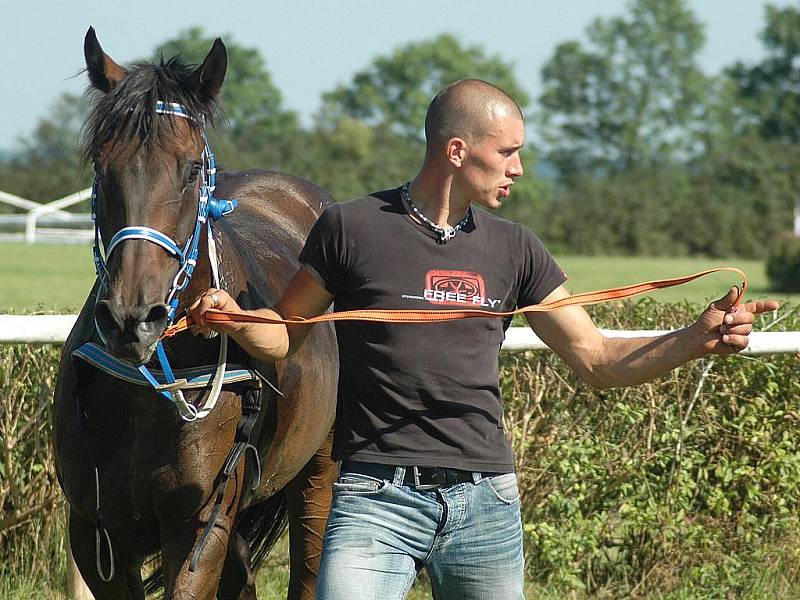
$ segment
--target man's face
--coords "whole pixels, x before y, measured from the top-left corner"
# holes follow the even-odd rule
[[[524,143],[524,124],[518,115],[501,114],[491,119],[486,130],[486,135],[468,145],[461,172],[464,192],[471,201],[491,209],[499,208],[504,198],[508,197],[515,179],[523,174],[523,169],[519,153]]]

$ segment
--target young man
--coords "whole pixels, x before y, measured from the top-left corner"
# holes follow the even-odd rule
[[[427,567],[436,599],[523,599],[522,531],[512,453],[503,428],[497,355],[504,336],[505,320],[487,318],[435,324],[390,324],[367,322],[336,322],[341,364],[334,458],[343,461],[327,528],[317,593],[323,600],[403,599],[420,568]],[[493,85],[477,80],[463,80],[445,87],[431,103],[425,122],[427,152],[419,173],[409,184],[327,209],[313,229],[300,256],[302,265],[275,309],[255,311],[266,316],[316,316],[334,303],[335,310],[475,308],[502,311],[566,297],[565,276],[536,236],[527,229],[470,207],[473,203],[489,209],[497,209],[523,171],[519,153],[525,140],[522,113],[514,100]],[[706,309],[694,325],[658,338],[612,339],[602,336],[583,308],[573,307],[528,316],[529,326],[587,382],[599,388],[645,383],[694,358],[709,354],[729,354],[745,349],[754,314],[777,308],[776,302],[747,303],[734,312],[735,289]],[[206,309],[241,310],[227,293],[213,288],[196,302],[190,314],[200,326],[226,332],[249,353],[262,359],[279,360],[301,344],[309,327],[247,324],[213,325],[203,320]]]

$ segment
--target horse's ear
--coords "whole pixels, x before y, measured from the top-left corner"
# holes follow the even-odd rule
[[[97,39],[94,28],[90,27],[86,34],[84,42],[84,53],[90,80],[93,86],[104,93],[110,92],[115,86],[120,81],[125,77],[126,71],[116,63],[107,55],[103,51]]]
[[[194,82],[195,90],[199,99],[203,102],[208,102],[216,99],[223,83],[227,67],[227,50],[220,38],[217,38],[203,62],[194,72],[192,76]]]

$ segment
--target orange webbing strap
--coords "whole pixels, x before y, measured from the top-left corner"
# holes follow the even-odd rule
[[[738,306],[747,288],[747,279],[745,273],[736,267],[718,267],[683,277],[645,282],[611,289],[579,293],[556,301],[523,307],[513,311],[497,312],[476,309],[458,310],[392,310],[372,309],[332,312],[309,318],[291,316],[285,319],[270,318],[247,313],[209,309],[206,313],[206,318],[209,322],[220,323],[228,322],[278,324],[311,324],[321,322],[344,320],[356,320],[395,323],[426,323],[443,322],[468,318],[505,317],[526,313],[550,311],[568,306],[587,305],[627,298],[644,293],[687,283],[711,273],[727,271],[739,274],[743,282],[734,306]],[[186,315],[165,331],[164,337],[169,337],[185,330],[194,322]]]

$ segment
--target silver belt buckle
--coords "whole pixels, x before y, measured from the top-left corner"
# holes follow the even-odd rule
[[[417,466],[413,466],[412,468],[414,484],[415,489],[420,490],[429,490],[438,488],[441,485],[437,484],[420,484],[419,475],[419,471]]]

